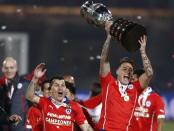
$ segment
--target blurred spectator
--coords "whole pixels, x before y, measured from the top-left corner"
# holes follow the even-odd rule
[[[1,105],[7,113],[7,115],[17,114],[20,116],[21,116],[22,121],[17,125],[12,125],[9,127],[9,130],[16,131],[22,131],[26,130],[24,128],[26,113],[26,112],[28,108],[28,104],[26,100],[25,99],[25,92],[28,86],[29,82],[28,80],[24,79],[24,77],[18,75],[17,71],[18,71],[17,67],[17,63],[15,59],[11,57],[6,57],[2,64],[2,71],[4,75],[4,76],[0,78],[1,84],[0,82],[1,89],[0,94],[1,100],[0,98]],[[6,127],[8,126],[8,123],[4,123]],[[4,131],[6,131],[6,129],[4,129]],[[3,131],[3,128],[2,130]]]
[[[0,79],[0,95],[1,99],[0,100],[0,104],[7,114],[9,116],[14,115],[12,114],[17,114],[21,117],[22,121],[17,125],[9,125],[9,123],[4,120],[4,121],[0,126],[2,125],[5,129],[2,129],[2,131],[7,131],[7,127],[9,131],[24,131],[25,129],[26,114],[29,106],[29,102],[25,99],[25,93],[31,79],[32,79],[33,73],[29,74],[25,76],[19,76],[18,74],[17,61],[12,57],[6,57],[3,62],[2,65],[2,71],[4,75]],[[41,82],[45,79],[45,76],[38,80]],[[0,119],[2,119],[1,117]]]
[[[42,84],[41,88],[42,94],[43,97],[47,97],[47,99],[50,95],[50,81],[49,80],[45,80]]]
[[[68,98],[69,99],[75,101],[77,100],[76,95],[76,90],[75,86],[71,83],[70,83],[67,81],[65,81],[66,87],[66,95]]]
[[[75,100],[76,101],[77,100],[76,96],[76,92],[75,81],[74,77],[71,75],[66,74],[66,75],[63,76],[64,80],[65,80],[66,88],[66,95],[68,98],[69,99],[74,101]]]
[[[75,80],[73,76],[71,75],[67,75],[69,74],[63,76],[64,80],[74,85],[75,87]]]

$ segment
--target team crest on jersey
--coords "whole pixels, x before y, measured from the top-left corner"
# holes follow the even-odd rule
[[[24,84],[20,83],[17,85],[17,89],[21,89],[23,85]]]
[[[151,102],[149,101],[146,102],[146,107],[150,107],[151,106]]]
[[[72,110],[69,108],[64,111],[68,114],[70,114]]]
[[[128,89],[133,89],[133,84],[129,84],[128,87]]]

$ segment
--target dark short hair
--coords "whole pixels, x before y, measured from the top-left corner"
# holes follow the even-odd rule
[[[134,70],[133,74],[136,74],[138,78],[145,72],[144,69],[137,69],[135,70]]]
[[[50,81],[50,86],[52,86],[52,85],[55,79],[56,80],[63,80],[65,79],[61,76],[55,76],[51,78]]]
[[[65,81],[66,88],[69,89],[70,92],[75,95],[76,93],[76,89],[73,83],[71,83],[67,81]]]
[[[134,60],[130,58],[126,57],[124,57],[121,59],[120,60],[118,67],[119,67],[124,63],[130,63],[133,67],[134,69],[135,65]]]

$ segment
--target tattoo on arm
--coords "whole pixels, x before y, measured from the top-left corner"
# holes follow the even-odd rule
[[[110,45],[111,37],[110,35],[108,36],[107,37],[107,38],[103,46],[101,55],[100,66],[100,73],[105,63],[108,62],[108,57]]]
[[[110,38],[108,36],[103,46],[102,52],[101,55],[101,60],[106,62],[107,60],[108,62],[108,55],[110,44]]]
[[[29,89],[35,91],[35,89],[37,85],[35,82],[31,81],[28,88],[31,88]]]
[[[144,68],[146,73],[147,73],[148,76],[152,76],[153,74],[153,70],[149,59],[144,51],[142,51],[141,54],[142,59]]]
[[[35,82],[31,81],[27,89],[26,98],[31,101],[33,100],[34,96],[35,89],[37,85]]]

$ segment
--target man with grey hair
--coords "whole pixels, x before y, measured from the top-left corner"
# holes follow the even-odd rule
[[[22,120],[18,125],[10,124],[10,126],[9,127],[9,123],[4,121],[2,125],[0,123],[0,126],[7,127],[1,131],[6,130],[7,130],[8,127],[8,130],[17,131],[24,131],[25,129],[24,127],[26,114],[28,107],[28,103],[25,99],[25,93],[28,86],[29,82],[28,80],[24,79],[24,77],[18,75],[17,61],[12,57],[6,57],[3,62],[2,65],[2,70],[4,77],[3,75],[0,79],[0,99],[1,97],[0,103],[7,113],[6,115],[11,116],[9,115],[15,114],[19,115],[22,119]]]

